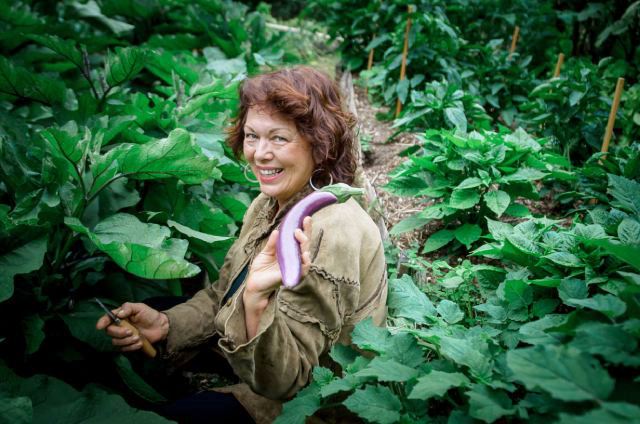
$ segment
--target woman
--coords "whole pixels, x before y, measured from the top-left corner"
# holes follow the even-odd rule
[[[301,245],[302,280],[294,289],[283,289],[275,251],[279,223],[290,207],[317,187],[334,182],[353,183],[355,169],[353,119],[343,108],[337,87],[326,75],[307,67],[296,67],[250,78],[241,83],[239,113],[228,133],[228,143],[238,157],[244,157],[259,182],[261,193],[249,207],[238,239],[229,250],[217,282],[200,291],[190,300],[161,313],[143,304],[125,303],[117,312],[120,317],[127,317],[151,343],[163,343],[167,359],[177,359],[181,354],[217,339],[215,350],[222,354],[242,383],[219,391],[232,393],[257,422],[269,422],[278,414],[281,401],[291,398],[310,381],[312,368],[319,364],[330,366],[329,350],[337,341],[349,345],[351,332],[356,322],[371,316],[377,325],[383,325],[386,315],[386,274],[382,244],[378,228],[355,200],[329,206],[314,214],[312,223],[308,216],[295,236]],[[141,349],[141,341],[122,328],[112,325],[106,316],[97,322],[97,329],[106,328],[115,345],[126,351]]]

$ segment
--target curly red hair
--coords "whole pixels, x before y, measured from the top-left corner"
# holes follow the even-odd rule
[[[240,106],[237,117],[233,118],[231,127],[227,129],[227,141],[237,158],[242,157],[244,137],[244,128],[249,108],[256,106],[268,108],[280,113],[294,122],[299,133],[310,142],[317,171],[313,175],[315,184],[327,184],[331,179],[335,183],[339,182],[353,184],[357,163],[354,147],[355,139],[355,117],[344,109],[338,85],[325,74],[304,65],[280,70],[246,79],[240,84],[239,91]]]

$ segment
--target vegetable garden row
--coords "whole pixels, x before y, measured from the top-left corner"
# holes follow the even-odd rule
[[[366,321],[357,326],[352,340],[361,350],[336,345],[331,354],[343,372],[316,367],[313,383],[285,405],[279,423],[301,422],[314,413],[332,421],[335,414],[377,423],[504,421],[639,422],[640,256],[640,2],[484,1],[312,1],[308,9],[339,42],[344,67],[357,72],[372,101],[386,105],[397,132],[414,132],[419,138],[384,189],[396,195],[420,198],[425,208],[392,227],[392,236],[414,230],[423,242],[402,252],[411,271],[399,275],[398,248],[388,245],[390,326],[381,329]],[[256,192],[223,142],[223,130],[236,104],[236,86],[243,74],[309,60],[304,41],[268,29],[269,7],[263,4],[255,10],[231,1],[122,0],[41,2],[1,0],[0,23],[0,335],[0,412],[8,422],[75,422],[102,418],[162,422],[162,417],[144,410],[173,391],[152,381],[160,371],[138,356],[117,354],[104,334],[93,330],[101,309],[90,300],[99,296],[109,307],[158,295],[190,293],[202,285],[205,270],[213,281],[250,201]],[[600,153],[618,78],[626,79],[608,153]],[[558,77],[552,77],[560,52],[566,57]],[[511,37],[517,25],[520,38],[510,54]],[[546,217],[537,212],[541,204],[552,205]]]
[[[402,152],[407,159],[392,172],[385,191],[421,199],[425,208],[393,226],[391,235],[417,230],[421,242],[402,252],[411,271],[398,275],[397,249],[390,248],[390,326],[385,330],[364,322],[353,332],[353,342],[368,355],[340,347],[332,352],[343,371],[337,375],[325,368],[316,368],[314,383],[287,405],[279,422],[300,422],[295,418],[336,402],[368,422],[382,423],[499,421],[564,422],[637,422],[640,418],[637,395],[640,385],[638,338],[640,334],[640,85],[637,80],[640,55],[638,40],[640,1],[622,7],[616,2],[565,4],[561,2],[443,1],[332,2],[319,0],[330,34],[342,36],[343,62],[360,72],[360,81],[373,101],[385,105],[397,131],[416,133],[420,143]],[[600,153],[619,77],[626,79],[609,154]],[[563,67],[557,66],[560,52],[566,57]],[[541,209],[551,211],[546,217],[537,212]]]

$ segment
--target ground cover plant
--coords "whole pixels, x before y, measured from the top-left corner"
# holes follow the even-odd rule
[[[246,6],[228,1],[183,3],[170,1],[134,2],[111,1],[82,3],[67,1],[51,4],[6,1],[2,3],[2,42],[0,61],[0,265],[0,354],[0,396],[14,422],[48,421],[51,408],[67,411],[76,407],[75,398],[99,419],[118,409],[123,419],[158,423],[159,416],[127,407],[118,395],[84,385],[90,382],[105,384],[138,407],[165,399],[163,393],[144,379],[134,357],[117,354],[105,334],[95,331],[95,322],[102,312],[92,299],[97,296],[110,306],[160,295],[183,295],[203,287],[206,273],[213,281],[254,193],[239,164],[224,145],[224,127],[236,107],[237,84],[242,75],[296,59],[295,51],[285,50],[285,35],[266,30],[266,16],[258,11],[249,13]],[[73,415],[70,420],[90,419],[90,415]]]

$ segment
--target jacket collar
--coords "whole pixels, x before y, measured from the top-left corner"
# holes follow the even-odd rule
[[[303,189],[289,199],[282,208],[278,209],[278,204],[276,198],[260,194],[265,197],[264,206],[258,212],[252,222],[245,223],[251,226],[250,233],[248,236],[247,242],[244,247],[245,252],[248,256],[253,257],[259,245],[280,223],[282,219],[295,204],[314,190],[309,185],[305,185]]]

